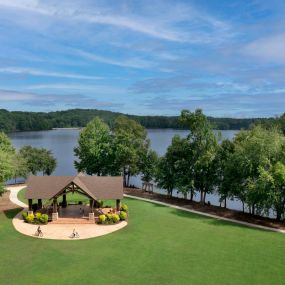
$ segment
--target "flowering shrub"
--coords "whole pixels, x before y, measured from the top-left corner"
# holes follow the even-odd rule
[[[117,214],[110,214],[110,213],[105,215],[103,214],[98,217],[98,224],[113,224],[118,223],[121,219],[119,215]]]
[[[44,224],[47,224],[48,220],[48,215],[46,214],[42,214],[39,219],[40,222]]]
[[[112,219],[113,223],[118,223],[120,220],[120,218],[118,214],[112,214]]]
[[[126,212],[128,212],[128,206],[126,204],[122,204],[120,210]]]
[[[107,219],[106,215],[103,214],[99,216],[99,220],[98,223],[102,224],[106,224],[105,223]]]
[[[29,223],[33,223],[34,221],[34,215],[32,214],[28,214],[25,221]]]
[[[27,212],[23,212],[22,215],[22,216],[25,221],[25,222],[29,223],[40,224],[47,224],[48,220],[48,215],[46,214],[36,213],[36,215],[32,214],[28,214]]]
[[[120,220],[126,220],[127,218],[127,213],[125,211],[121,211],[119,216]]]

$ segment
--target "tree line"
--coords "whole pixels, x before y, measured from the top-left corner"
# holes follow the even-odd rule
[[[55,170],[56,166],[56,160],[50,150],[43,148],[35,148],[28,145],[23,147],[17,151],[13,146],[10,140],[7,135],[0,131],[0,197],[4,191],[4,186],[7,180],[11,179],[15,179],[19,177],[23,177],[25,178],[30,174],[37,175],[39,172],[43,175],[50,175]]]
[[[75,109],[63,111],[49,112],[46,113],[42,112],[28,112],[12,111],[10,112],[4,109],[0,109],[0,131],[7,132],[49,130],[53,128],[78,127],[78,128],[85,127],[90,121],[96,117],[99,117],[107,123],[109,127],[113,127],[116,118],[122,115],[121,113],[94,109]],[[124,115],[127,117],[136,121],[146,128],[164,128],[187,129],[187,125],[181,124],[178,116],[146,116]],[[247,129],[257,122],[270,121],[273,119],[260,119],[256,118],[248,119],[219,118],[207,117],[213,128],[221,130],[234,130]]]
[[[187,137],[174,136],[164,156],[160,157],[152,150],[144,127],[137,122],[125,116],[116,117],[112,128],[98,117],[89,123],[81,132],[75,154],[78,158],[75,162],[76,169],[91,175],[124,175],[124,186],[129,186],[129,180],[130,176],[141,174],[143,181],[149,182],[153,181],[161,188],[166,190],[168,195],[172,197],[174,189],[192,200],[198,195],[202,204],[206,203],[207,194],[215,193],[219,195],[221,206],[227,207],[227,200],[236,199],[242,202],[244,211],[246,206],[252,215],[267,215],[272,208],[278,220],[284,219],[285,207],[285,138],[282,132],[282,124],[274,122],[267,124],[258,123],[250,129],[240,131],[233,140],[225,140],[213,133],[213,127],[208,119],[198,108],[195,112],[183,110],[178,122],[188,127],[189,133]]]

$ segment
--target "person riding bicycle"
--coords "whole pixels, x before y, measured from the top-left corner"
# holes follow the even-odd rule
[[[74,227],[71,237],[72,238],[79,238],[79,236],[78,231],[77,233]]]
[[[43,233],[39,225],[36,232],[37,237],[38,236],[43,236]]]

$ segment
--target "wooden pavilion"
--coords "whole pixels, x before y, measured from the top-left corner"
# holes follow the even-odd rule
[[[123,178],[120,176],[85,176],[79,175],[77,176],[30,176],[27,181],[27,190],[25,197],[29,203],[29,211],[32,212],[33,200],[37,199],[38,208],[42,208],[42,200],[45,199],[52,201],[52,219],[53,221],[58,219],[58,198],[62,196],[62,208],[66,207],[67,205],[66,195],[71,192],[72,193],[76,192],[89,198],[90,204],[89,215],[89,219],[94,219],[94,206],[98,200],[116,200],[116,210],[119,211],[120,207],[120,201],[123,197]]]

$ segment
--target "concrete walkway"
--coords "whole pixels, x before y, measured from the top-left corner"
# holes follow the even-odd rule
[[[43,239],[66,240],[70,240],[87,239],[102,236],[119,230],[127,226],[127,221],[121,221],[120,223],[112,225],[85,224],[55,224],[49,223],[46,225],[42,225],[40,226],[43,233]],[[5,188],[10,191],[10,197],[11,202],[25,209],[20,212],[13,218],[12,222],[16,230],[22,234],[36,238],[40,238],[34,235],[38,227],[38,225],[29,224],[24,222],[22,218],[22,212],[27,210],[28,206],[24,203],[18,200],[17,196],[19,191],[25,188],[27,185],[22,185],[18,186],[9,186]],[[79,238],[72,238],[70,237],[73,231],[74,228],[79,234]]]
[[[222,217],[215,215],[197,211],[174,205],[167,203],[139,197],[126,194],[124,194],[124,197],[130,198],[152,203],[161,205],[165,206],[179,210],[196,214],[204,216],[233,223],[239,224],[245,226],[259,229],[264,230],[278,232],[284,234],[285,234],[285,230],[258,225],[242,221],[240,221],[228,218]]]
[[[9,197],[11,202],[23,208],[27,208],[29,206],[19,200],[17,196],[19,191],[27,187],[25,186],[27,185],[18,185],[16,186],[7,186],[6,189],[10,191],[10,195]]]
[[[42,239],[67,240],[88,239],[101,236],[112,233],[121,229],[128,225],[126,221],[121,221],[120,223],[112,225],[85,224],[55,224],[49,223],[46,225],[40,225],[43,235]],[[22,211],[13,218],[13,224],[17,231],[25,235],[30,236],[36,238],[40,238],[34,235],[37,230],[38,225],[29,224],[24,222],[22,218]],[[74,228],[79,234],[80,238],[72,238],[70,237],[73,231]]]

